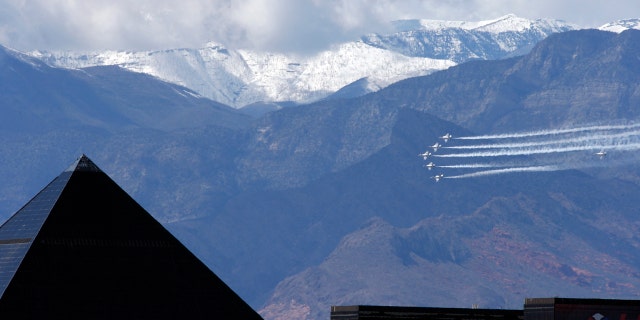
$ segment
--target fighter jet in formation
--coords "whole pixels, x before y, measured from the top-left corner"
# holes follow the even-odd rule
[[[452,135],[448,133],[446,133],[446,134],[440,137],[440,138],[444,140],[445,143],[447,143],[450,138],[451,140],[452,136]]]
[[[426,151],[423,153],[417,155],[423,157],[424,160],[427,160],[428,157],[432,155],[429,151]]]
[[[432,162],[429,162],[429,163],[424,166],[429,170],[430,170],[435,167],[437,166]]]
[[[435,181],[435,182],[439,182],[440,180],[444,178],[444,174],[441,173],[441,174],[436,175],[432,177]]]
[[[602,151],[595,153],[595,155],[600,157],[600,159],[603,159],[607,155],[606,151],[602,150]]]
[[[441,145],[437,142],[433,145],[429,147],[433,148],[434,152],[437,152],[438,148],[439,148],[443,145]]]

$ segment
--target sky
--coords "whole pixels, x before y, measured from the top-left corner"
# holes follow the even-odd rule
[[[98,50],[156,50],[176,48],[199,48],[212,40],[232,49],[247,49],[278,52],[309,54],[330,48],[334,44],[358,39],[362,35],[375,32],[382,33],[390,31],[390,21],[402,19],[423,19],[469,21],[491,20],[509,14],[531,19],[544,18],[559,19],[583,27],[597,27],[612,21],[640,17],[640,0],[603,1],[599,0],[346,0],[87,0],[0,0],[0,44],[22,51],[41,50],[75,50],[79,51]]]

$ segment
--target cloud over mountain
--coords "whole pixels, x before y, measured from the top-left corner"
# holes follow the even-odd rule
[[[29,1],[7,0],[0,9],[0,43],[22,50],[45,49],[79,49],[147,50],[182,47],[196,47],[213,40],[234,48],[243,48],[285,52],[310,53],[329,48],[332,44],[356,39],[365,32],[385,32],[391,20],[417,18],[451,20],[481,20],[511,13],[528,18],[545,17],[564,20],[588,27],[596,27],[613,20],[624,19],[629,12],[640,12],[640,3],[631,0],[617,1],[615,7],[599,1],[565,1],[561,3],[550,0],[532,2],[499,0],[485,1],[402,1],[382,0],[373,2],[361,0],[351,1],[342,0],[326,1],[309,0],[301,1],[288,0],[280,1],[259,0],[241,1],[219,0],[215,1],[197,0],[184,0],[178,6],[174,0],[144,0],[132,2],[124,0],[105,1],[78,1],[44,0]]]

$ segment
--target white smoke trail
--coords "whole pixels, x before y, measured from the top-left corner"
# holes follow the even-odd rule
[[[440,148],[451,149],[490,149],[513,148],[519,148],[543,146],[560,145],[583,143],[595,144],[612,143],[614,139],[625,138],[629,139],[630,138],[636,136],[640,139],[640,131],[632,131],[630,132],[626,132],[614,134],[607,133],[595,134],[570,138],[524,142],[499,143],[491,144],[468,145],[454,146],[445,146]]]
[[[623,151],[636,150],[640,150],[640,143],[633,143],[627,144],[623,143],[621,144],[609,144],[593,145],[591,144],[553,147],[537,148],[522,148],[504,149],[493,151],[474,152],[466,153],[444,154],[432,155],[433,157],[448,158],[488,157],[513,156],[518,156],[542,154],[560,153],[580,151],[597,150],[619,150]]]
[[[487,143],[479,142],[469,145],[442,146],[443,150],[456,150],[450,154],[445,153],[433,154],[435,158],[486,158],[483,162],[478,159],[472,163],[437,165],[441,168],[462,169],[480,169],[473,172],[443,177],[447,179],[459,179],[520,172],[535,172],[580,169],[610,165],[614,159],[616,164],[627,163],[633,163],[640,155],[630,154],[624,155],[620,152],[640,150],[640,123],[631,124],[587,126],[576,128],[478,136],[456,138],[464,140],[501,139],[513,139],[509,141]],[[596,155],[598,151],[612,152],[614,158],[600,161]],[[527,158],[516,158],[509,160],[505,158],[510,156],[523,156]],[[578,152],[592,152],[585,155]]]
[[[505,165],[486,163],[477,163],[473,164],[469,164],[449,165],[439,165],[436,167],[443,168],[464,169],[485,168],[494,168],[505,167],[509,167],[512,165]]]
[[[510,173],[521,172],[542,172],[555,171],[562,170],[562,168],[557,166],[550,165],[548,166],[541,166],[519,167],[508,168],[502,169],[488,170],[471,173],[453,176],[444,176],[444,178],[449,179],[457,179],[479,177],[493,175]]]
[[[575,128],[558,129],[516,133],[510,133],[490,135],[471,136],[461,137],[454,137],[454,139],[467,140],[480,140],[495,139],[518,138],[553,135],[591,131],[621,130],[626,130],[640,127],[640,123],[636,124],[607,125],[579,127]]]

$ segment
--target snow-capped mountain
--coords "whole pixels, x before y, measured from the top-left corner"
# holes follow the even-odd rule
[[[479,59],[490,60],[525,54],[537,43],[551,34],[577,29],[577,27],[559,20],[542,19],[530,20],[511,15],[507,15],[497,19],[476,22],[456,21],[424,20],[400,20],[393,23],[396,32],[389,35],[372,34],[363,37],[362,41],[370,45],[402,53],[408,56],[419,57],[429,57],[439,59],[450,59],[459,63],[469,60]]]
[[[609,23],[605,24],[598,28],[600,30],[613,32],[620,33],[626,30],[631,29],[636,29],[640,30],[640,19],[625,19],[623,20],[619,20]]]
[[[572,25],[556,20],[529,20],[510,15],[493,20],[476,22],[420,20],[404,20],[395,22],[396,32],[387,35],[373,34],[365,36],[359,41],[340,44],[329,50],[310,56],[297,56],[290,54],[244,50],[232,50],[214,42],[197,49],[187,48],[158,51],[127,52],[121,51],[86,52],[58,52],[36,51],[29,53],[54,66],[69,68],[80,68],[104,65],[117,65],[127,69],[152,75],[164,80],[187,87],[206,97],[237,108],[257,102],[278,102],[289,101],[304,103],[321,99],[358,80],[366,79],[367,85],[363,93],[375,91],[399,80],[431,73],[470,59],[496,59],[528,52],[532,46],[550,34],[575,29]]]
[[[218,44],[210,43],[205,47],[197,49],[176,49],[160,51],[130,52],[118,52],[114,51],[82,53],[78,52],[32,52],[31,54],[55,66],[70,68],[80,68],[103,65],[117,65],[133,71],[149,74],[170,82],[185,86],[211,99],[236,107],[240,107],[260,101],[294,101],[300,103],[308,102],[320,99],[359,79],[367,77],[380,88],[405,78],[429,74],[434,71],[445,69],[456,63],[448,60],[406,56],[399,53],[370,46],[361,42],[343,43],[332,50],[323,52],[311,57],[298,57],[278,53],[258,52],[246,50],[230,50]]]

